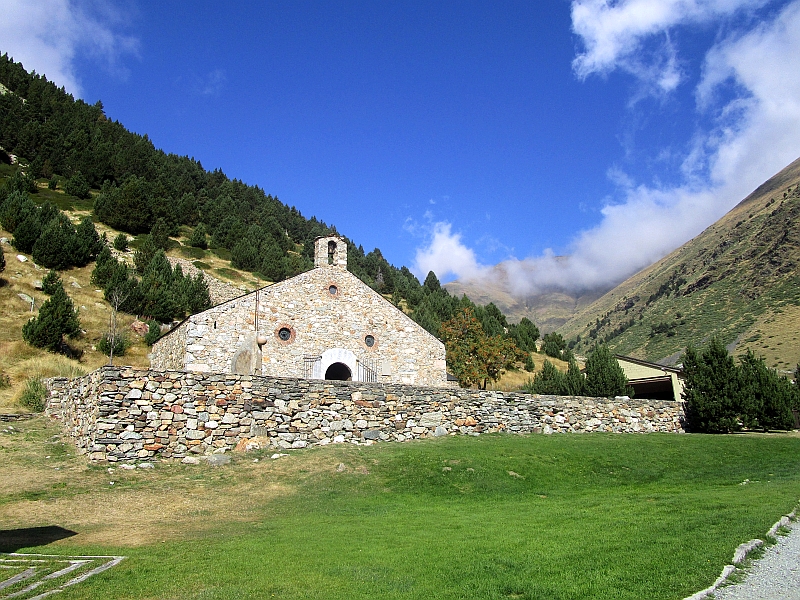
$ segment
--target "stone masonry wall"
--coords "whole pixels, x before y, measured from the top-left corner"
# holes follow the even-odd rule
[[[151,358],[151,364],[157,364],[161,369],[170,370],[183,370],[185,365],[186,348],[187,340],[187,330],[186,323],[184,322],[159,340],[152,347],[150,356]]]
[[[77,445],[93,460],[124,461],[171,458],[249,448],[297,448],[334,443],[372,443],[378,441],[405,441],[425,437],[462,434],[475,435],[487,432],[539,433],[604,431],[611,432],[681,432],[682,406],[679,402],[542,396],[506,392],[333,381],[262,377],[246,375],[148,371],[124,367],[104,367],[79,379],[49,379],[48,414],[60,420]]]

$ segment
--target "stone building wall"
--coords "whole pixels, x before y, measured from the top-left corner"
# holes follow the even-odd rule
[[[187,328],[185,322],[157,341],[152,347],[150,355],[151,365],[158,365],[158,368],[166,370],[183,370],[185,366],[187,335]]]
[[[105,367],[79,379],[49,379],[48,415],[61,420],[66,431],[92,460],[125,461],[159,458],[174,458],[253,447],[281,449],[338,443],[371,443],[375,441],[405,441],[425,437],[492,432],[533,433],[578,432],[682,432],[682,404],[677,402],[542,396],[503,392],[351,382],[262,377],[247,375],[149,371],[123,367]]]
[[[324,378],[327,367],[336,362],[348,365],[354,379],[414,385],[447,386],[444,345],[389,302],[339,265],[322,265],[288,280],[232,300],[190,317],[182,324],[154,345],[151,361],[153,369],[175,369],[208,373],[230,373],[236,371],[234,358],[244,351],[257,358],[255,369],[246,372],[275,377]],[[179,343],[171,338],[185,335],[185,353],[181,361],[175,360]],[[288,339],[281,339],[281,329],[288,330]],[[260,337],[264,343],[256,347],[254,342]]]

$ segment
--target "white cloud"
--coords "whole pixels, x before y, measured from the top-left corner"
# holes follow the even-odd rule
[[[605,74],[618,69],[631,73],[653,92],[670,92],[678,86],[682,78],[676,51],[669,37],[670,29],[679,25],[704,23],[734,14],[743,9],[752,9],[766,4],[767,0],[572,0],[572,29],[585,48],[573,61],[573,68],[579,77],[584,78],[593,73]]]
[[[445,279],[450,275],[455,275],[464,279],[474,279],[479,278],[487,272],[488,268],[479,264],[473,251],[462,243],[460,234],[451,232],[451,224],[447,222],[437,222],[432,225],[432,229],[428,246],[417,250],[414,265],[412,270],[422,281],[429,271],[433,271],[439,279]]]
[[[120,25],[120,17],[107,7],[98,7],[95,11],[86,3],[71,2],[67,0],[1,0],[0,5],[0,51],[7,53],[28,70],[34,70],[78,97],[82,92],[80,80],[75,70],[75,59],[81,51],[103,62],[107,68],[119,72],[118,59],[122,53],[136,53],[138,44],[136,39],[117,33],[113,28]]]
[[[608,174],[624,194],[623,202],[604,206],[600,224],[575,236],[567,257],[556,257],[549,251],[538,257],[506,261],[500,264],[513,293],[525,295],[555,288],[574,290],[610,287],[662,257],[712,224],[764,181],[800,156],[800,34],[800,0],[792,1],[770,19],[747,31],[721,39],[704,57],[702,78],[696,89],[698,114],[712,117],[713,127],[697,131],[682,164],[683,183],[675,186],[637,185],[627,174],[612,166]],[[615,58],[630,50],[639,31],[656,31],[655,22],[663,29],[694,13],[697,20],[747,4],[737,0],[709,2],[631,0],[613,5],[598,1],[575,1],[573,6],[592,7],[602,15],[620,8],[662,7],[659,18],[640,19],[629,32],[616,25],[612,39],[596,43],[599,47],[584,59],[588,69],[612,69]],[[481,267],[468,247],[448,227],[439,229],[430,248],[418,251],[418,257],[435,257],[462,280],[496,277],[499,271]],[[457,248],[462,260],[448,260],[448,244]],[[728,96],[719,93],[723,85]]]

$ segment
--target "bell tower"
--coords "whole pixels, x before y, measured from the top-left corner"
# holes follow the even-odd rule
[[[337,267],[341,269],[347,270],[347,245],[341,237],[337,236],[316,237],[315,243],[314,264],[315,268],[324,267]]]

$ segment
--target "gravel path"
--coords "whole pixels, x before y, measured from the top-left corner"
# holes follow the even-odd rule
[[[713,596],[716,600],[800,600],[800,521],[790,524],[791,533],[785,536],[777,535],[777,544],[765,549],[764,556],[753,564],[748,570],[742,583],[718,589]]]

